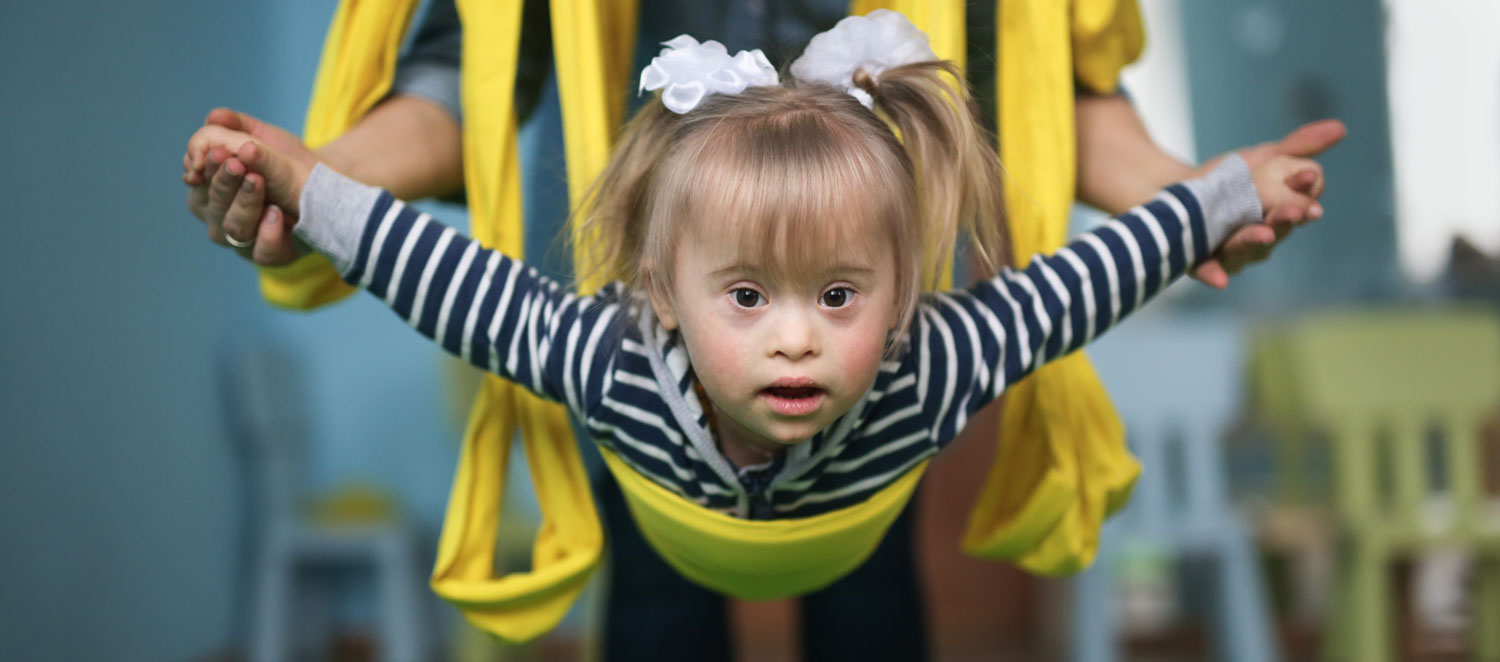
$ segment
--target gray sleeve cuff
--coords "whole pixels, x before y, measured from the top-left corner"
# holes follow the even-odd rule
[[[1239,155],[1231,153],[1212,171],[1204,177],[1186,181],[1182,184],[1197,197],[1203,212],[1207,244],[1210,251],[1215,251],[1228,236],[1241,227],[1262,221],[1262,207],[1252,179],[1248,164]]]
[[[382,191],[351,179],[319,163],[308,176],[300,196],[300,219],[293,229],[295,236],[329,259],[341,274],[345,274],[356,259],[361,236],[371,213]]]

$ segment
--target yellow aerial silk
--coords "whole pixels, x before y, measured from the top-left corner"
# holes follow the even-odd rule
[[[1093,560],[1103,519],[1125,504],[1140,468],[1125,448],[1123,427],[1087,357],[1079,352],[1048,365],[1007,391],[996,455],[980,496],[970,516],[963,543],[965,552],[981,557],[1011,559],[1029,571],[1045,574],[1075,573]],[[1049,253],[1065,244],[1068,212],[1075,195],[1076,147],[1074,108],[1075,81],[1103,94],[1113,92],[1121,69],[1139,55],[1145,41],[1136,0],[1001,0],[997,12],[997,104],[1001,158],[1007,166],[1006,196],[1014,258],[1021,268],[1036,253]]]
[[[602,533],[564,408],[489,374],[475,402],[451,495],[430,584],[478,627],[509,641],[526,641],[554,627],[577,597],[602,554]],[[1122,431],[1096,378],[1080,355],[1055,364],[1011,390],[1001,451],[966,535],[965,550],[983,556],[1012,558],[1036,572],[1062,572],[1084,566],[1092,557],[1101,518],[1123,502],[1138,468],[1123,450]],[[1052,0],[1001,1],[1001,130],[1003,154],[1012,166],[1008,194],[1038,201],[1035,209],[1012,206],[1011,221],[1018,258],[1061,245],[1073,183],[1072,86],[1075,77],[1105,92],[1142,43],[1134,0],[1077,0],[1073,6]],[[901,509],[925,468],[925,462],[863,503],[810,519],[743,521],[700,508],[655,485],[605,450],[604,455],[648,541],[683,575],[724,593],[758,599],[803,594],[830,583],[864,561]],[[520,0],[457,0],[466,35],[463,44],[464,163],[473,234],[486,245],[522,258],[523,236],[513,92],[522,4]],[[575,207],[608,158],[613,132],[621,124],[635,29],[635,0],[553,0],[551,9],[572,201]],[[353,126],[391,87],[396,56],[417,0],[343,0],[330,29],[307,122],[307,142],[320,145]],[[530,572],[494,576],[494,548],[511,440],[518,425],[543,515]],[[340,298],[350,291],[325,260],[311,255],[284,269],[262,269],[262,291],[268,300],[287,307],[312,308]],[[884,6],[903,12],[928,33],[938,55],[963,62],[963,2],[854,1],[859,14]]]

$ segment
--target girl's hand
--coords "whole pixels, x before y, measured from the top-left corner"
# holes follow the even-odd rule
[[[206,224],[213,241],[234,248],[242,256],[264,266],[284,266],[300,256],[290,231],[297,221],[275,206],[267,204],[264,195],[264,180],[257,174],[251,174],[241,161],[225,149],[203,150],[185,152],[183,160],[183,181],[189,188],[188,205],[193,214]],[[216,125],[251,135],[278,153],[292,156],[297,160],[315,162],[320,159],[293,133],[247,114],[220,107],[211,111],[205,119],[205,125]]]
[[[1234,274],[1247,265],[1266,259],[1275,245],[1297,227],[1322,217],[1324,211],[1318,200],[1324,189],[1324,179],[1321,167],[1315,160],[1277,154],[1251,169],[1252,179],[1262,204],[1263,218],[1261,223],[1244,227],[1236,231],[1220,249],[1222,268],[1228,274]]]
[[[1252,169],[1252,178],[1262,204],[1265,224],[1274,225],[1281,223],[1298,224],[1320,218],[1324,212],[1317,199],[1323,194],[1324,180],[1321,165],[1311,159],[1288,156],[1277,156]]]
[[[1218,289],[1225,289],[1229,282],[1229,276],[1252,264],[1265,260],[1277,244],[1287,237],[1295,223],[1280,222],[1275,224],[1261,223],[1243,227],[1233,233],[1212,257],[1200,263],[1194,270],[1194,278]],[[1340,120],[1328,119],[1309,123],[1297,128],[1278,141],[1267,142],[1237,150],[1253,170],[1279,156],[1315,157],[1339,143],[1347,134],[1347,128]],[[1215,158],[1194,172],[1200,176],[1212,170],[1221,159]]]
[[[241,255],[266,265],[287,264],[299,255],[289,231],[295,221],[302,184],[318,159],[309,151],[303,150],[294,158],[273,149],[253,135],[216,124],[209,124],[199,129],[190,140],[184,159],[184,182],[190,186],[189,206],[208,228],[212,241],[236,247]]]
[[[266,201],[279,206],[293,215],[299,214],[299,199],[302,187],[310,171],[317,162],[315,156],[308,154],[304,159],[296,159],[276,151],[249,134],[217,125],[210,124],[199,129],[189,141],[188,154],[204,154],[209,162],[223,162],[226,168],[232,156],[249,171],[260,174],[264,181],[264,196]]]

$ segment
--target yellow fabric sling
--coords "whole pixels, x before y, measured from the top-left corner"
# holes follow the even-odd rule
[[[970,555],[1011,560],[1031,572],[1062,575],[1082,569],[1094,559],[1102,520],[1126,503],[1140,467],[1125,447],[1123,427],[1087,357],[1079,351],[1044,368],[1007,390],[997,451],[980,496],[970,516],[962,547]],[[1050,253],[1064,244],[1070,207],[1075,195],[1076,142],[1074,112],[1074,81],[1102,93],[1114,92],[1120,70],[1138,56],[1145,42],[1136,0],[1001,0],[997,13],[997,104],[1001,156],[1008,169],[1006,187],[1008,218],[1016,264],[1022,268],[1034,253]]]
[[[602,555],[603,535],[565,407],[535,397],[517,385],[491,374],[486,375],[471,416],[441,535],[431,582],[434,591],[457,606],[472,624],[503,639],[520,643],[552,629],[576,600]],[[461,72],[465,176],[473,235],[487,246],[523,258],[524,237],[514,96],[522,7],[522,0],[457,0],[464,31]],[[511,443],[518,424],[542,516],[532,555],[532,570],[495,576],[494,551]]]
[[[553,628],[572,606],[602,554],[603,538],[587,481],[564,407],[541,400],[497,376],[487,375],[471,412],[430,584],[435,592],[457,605],[468,620],[484,630],[511,641],[526,641]],[[523,257],[523,233],[513,97],[522,1],[460,0],[456,3],[467,32],[485,37],[463,40],[464,167],[473,236],[511,256]],[[329,30],[306,123],[305,139],[315,148],[333,139],[358,122],[391,89],[397,57],[418,0],[343,0]],[[544,517],[534,548],[532,571],[495,577],[494,547],[511,444],[518,425]],[[308,256],[286,268],[261,270],[262,293],[274,305],[311,309],[346,296],[352,290],[321,256]]]
[[[552,628],[576,599],[603,549],[598,519],[564,411],[494,376],[487,376],[471,417],[440,540],[431,586],[481,629],[511,641],[526,641]],[[683,575],[731,595],[767,598],[813,591],[848,572],[868,555],[908,499],[926,463],[862,504],[814,518],[753,522],[726,517],[677,498],[605,453],[647,538]],[[474,235],[487,245],[521,257],[522,231],[513,95],[521,2],[458,0],[465,31],[486,38],[464,40],[465,169]],[[574,205],[607,159],[610,136],[622,117],[622,100],[607,91],[627,89],[635,3],[604,0],[556,0],[552,9],[569,163],[569,177]],[[1022,432],[1046,440],[1049,453],[1019,470],[1040,475],[1032,489],[999,494],[1001,506],[971,521],[971,530],[987,534],[965,548],[984,555],[998,549],[1009,559],[1059,558],[1066,554],[1091,557],[1098,521],[1061,490],[1103,490],[1107,503],[1116,503],[1126,491],[1115,478],[1080,486],[1076,437]],[[308,142],[320,145],[350,127],[390,89],[396,54],[417,0],[344,0],[331,27],[308,120]],[[493,553],[511,440],[518,423],[543,514],[530,572],[495,577]],[[313,308],[348,294],[327,263],[309,258],[283,270],[262,272],[263,292],[274,304]],[[896,3],[930,34],[939,55],[962,58],[962,4],[949,0],[934,10],[925,3]],[[985,495],[993,493],[997,476],[1016,478],[999,460]],[[1028,417],[1040,432],[1057,432],[1056,420]],[[1117,62],[1108,82],[1128,58],[1102,58],[1099,72]],[[1044,409],[1055,401],[1049,398],[1029,405]],[[1071,148],[1066,175],[1071,199]],[[1001,448],[1029,448],[1040,444],[1016,443]],[[1001,488],[1028,481],[1000,481]]]
[[[745,520],[707,510],[646,479],[612,453],[604,451],[605,461],[618,480],[641,532],[656,551],[684,577],[721,593],[747,599],[766,600],[802,595],[824,587],[858,567],[869,557],[908,500],[928,464],[924,461],[890,485],[860,504],[809,518],[770,520]]]

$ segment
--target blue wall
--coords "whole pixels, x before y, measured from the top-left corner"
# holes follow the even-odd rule
[[[312,315],[273,311],[259,301],[252,272],[242,260],[206,241],[203,227],[188,213],[178,175],[185,141],[211,107],[227,104],[297,130],[334,0],[278,0],[263,3],[93,2],[8,2],[0,7],[0,50],[6,63],[0,81],[0,136],[8,158],[0,165],[0,186],[8,209],[0,254],[0,403],[0,587],[0,659],[174,660],[204,657],[229,648],[238,628],[233,579],[238,555],[238,473],[219,400],[216,358],[248,338],[277,337],[304,357],[313,418],[310,479],[324,487],[364,478],[391,487],[433,538],[456,455],[456,434],[443,417],[445,379],[436,352],[375,302],[358,299]]]
[[[1196,144],[1201,155],[1213,155],[1244,145],[1276,139],[1305,122],[1336,116],[1348,125],[1349,137],[1320,159],[1326,171],[1325,218],[1297,232],[1266,264],[1234,279],[1227,296],[1210,297],[1261,311],[1286,311],[1344,302],[1390,299],[1402,293],[1401,278],[1396,261],[1394,201],[1386,85],[1383,11],[1380,0],[1333,0],[1306,2],[1299,0],[1181,0]]]

